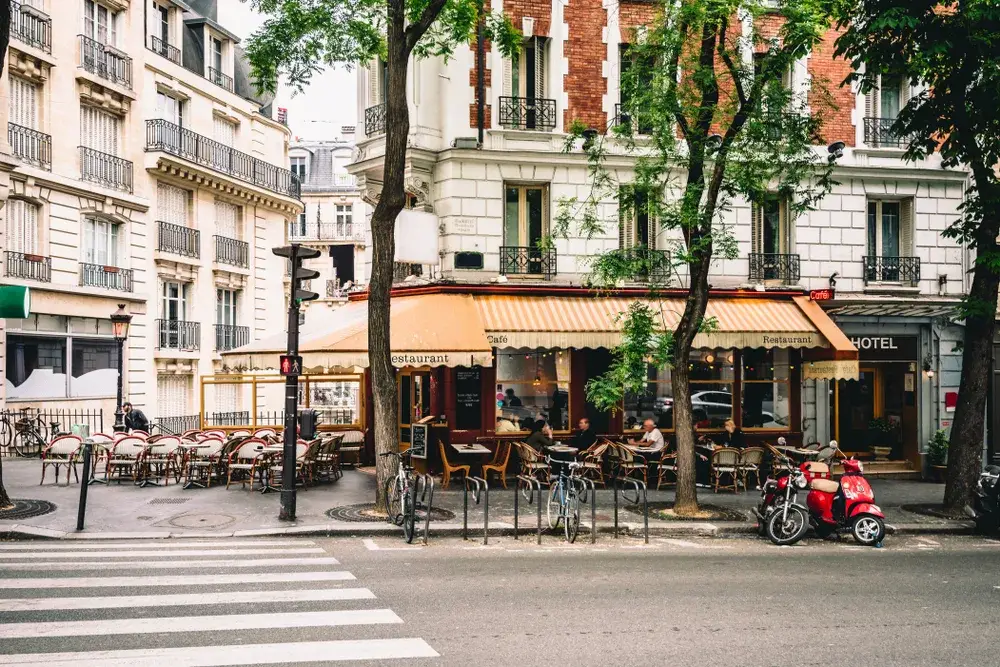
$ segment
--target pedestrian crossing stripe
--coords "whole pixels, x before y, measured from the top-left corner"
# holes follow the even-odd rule
[[[115,562],[112,567],[117,571],[132,569],[182,569],[186,568],[211,569],[306,566],[339,565],[339,561],[332,557],[316,557],[312,558],[281,558],[246,560],[223,559],[219,560],[186,560],[155,562]],[[71,571],[101,571],[109,569],[109,562],[36,562],[4,562],[0,564],[4,569],[15,570]]]
[[[59,550],[68,551],[85,549],[90,550],[149,549],[158,546],[162,546],[170,548],[183,548],[232,547],[249,548],[271,546],[314,546],[313,542],[304,542],[298,539],[278,540],[245,540],[197,541],[184,538],[171,538],[173,539],[148,540],[125,542],[86,542],[82,540],[59,544],[35,541],[10,544],[0,544],[0,551],[35,551],[39,550],[54,551]]]
[[[97,553],[86,551],[55,552],[49,551],[41,551],[21,553],[0,553],[0,560],[7,560],[28,558],[39,559],[63,559],[100,558],[104,560],[122,558],[134,559],[139,558],[163,558],[193,556],[236,556],[261,555],[324,554],[324,550],[319,547],[300,547],[297,548],[196,550],[163,550],[119,551],[111,554]]]
[[[68,577],[64,578],[0,579],[0,589],[102,588],[155,587],[174,586],[172,587],[238,584],[246,584],[247,577],[245,573],[233,574],[119,577]],[[328,572],[286,572],[268,573],[264,578],[269,583],[336,581],[355,580],[351,573],[342,571]]]

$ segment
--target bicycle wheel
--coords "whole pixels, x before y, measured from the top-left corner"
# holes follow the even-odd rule
[[[10,447],[12,443],[13,433],[14,429],[10,421],[5,416],[0,422],[0,447],[6,449]]]
[[[567,492],[566,501],[565,534],[567,542],[573,543],[578,535],[580,519],[579,508],[580,503],[577,488],[570,488]]]
[[[415,486],[406,486],[402,495],[402,525],[404,534],[404,538],[407,543],[411,543],[414,537],[415,513],[416,498],[415,497]]]
[[[562,516],[562,488],[560,483],[557,482],[551,485],[547,505],[547,517],[549,528],[553,530],[557,529],[560,524]]]
[[[398,477],[394,477],[387,482],[386,489],[386,508],[388,516],[388,521],[396,525],[400,525],[402,516],[402,490],[401,483]]]
[[[25,457],[31,457],[40,456],[42,449],[42,442],[36,434],[32,432],[18,432],[14,438],[13,449],[18,456]]]
[[[35,429],[43,442],[49,442],[50,437],[54,437],[55,434],[49,434],[49,425],[45,423],[41,416],[40,416],[35,419]]]

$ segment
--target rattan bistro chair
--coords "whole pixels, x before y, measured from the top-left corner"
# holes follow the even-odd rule
[[[748,490],[748,478],[751,474],[754,475],[757,487],[760,487],[760,468],[763,461],[764,449],[760,447],[750,447],[745,449],[740,453],[737,472],[738,478],[738,482],[743,485],[744,490]]]
[[[714,489],[716,493],[722,488],[731,490],[735,492],[738,491],[737,473],[740,456],[740,450],[733,448],[720,448],[713,451],[711,462],[711,473]],[[727,475],[730,477],[731,483],[728,485],[722,484],[722,478]]]
[[[503,487],[507,489],[507,469],[509,464],[511,452],[513,448],[511,441],[499,441],[497,447],[496,455],[492,461],[482,467],[482,477],[488,481],[489,479],[489,472],[495,472],[499,474]]]
[[[648,484],[648,464],[645,457],[634,452],[631,448],[626,445],[620,444],[613,444],[613,450],[618,458],[616,465],[618,469],[618,474],[622,477],[631,477],[634,473],[639,473],[643,482]]]
[[[80,437],[73,435],[63,435],[55,438],[41,453],[42,471],[40,485],[44,483],[47,468],[55,467],[55,481],[58,486],[60,467],[66,466],[67,485],[71,483],[71,473],[79,480],[77,468],[78,454],[80,450],[82,441]]]
[[[676,486],[677,480],[677,456],[676,452],[670,452],[665,447],[658,462],[657,471],[657,491],[664,485]],[[673,477],[673,481],[665,479],[668,474]]]
[[[451,474],[457,472],[462,472],[465,477],[469,477],[471,465],[452,465],[448,460],[444,443],[439,441],[439,450],[441,458],[442,468],[442,486],[447,489],[450,484]]]
[[[141,457],[148,445],[144,439],[132,436],[127,436],[118,440],[113,446],[106,465],[105,480],[115,479],[120,483],[123,478],[135,482],[137,478]]]
[[[531,446],[521,442],[516,442],[513,446],[517,449],[520,460],[521,474],[535,478],[544,483],[549,482],[550,470],[548,463]]]
[[[235,475],[243,486],[249,483],[251,492],[253,489],[254,479],[258,470],[266,466],[268,456],[262,452],[267,443],[263,440],[258,438],[250,438],[243,441],[238,448],[231,452],[228,458],[226,488],[229,488]]]

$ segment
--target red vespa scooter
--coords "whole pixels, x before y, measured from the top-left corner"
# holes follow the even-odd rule
[[[875,503],[874,493],[870,485],[863,475],[863,464],[854,458],[841,460],[844,473],[839,483],[829,479],[818,478],[810,480],[807,501],[811,523],[820,537],[849,530],[856,543],[867,546],[879,546],[886,534],[883,511]]]

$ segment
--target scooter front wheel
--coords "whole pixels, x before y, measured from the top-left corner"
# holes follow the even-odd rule
[[[796,507],[788,507],[786,512],[785,508],[780,507],[775,509],[767,520],[766,529],[769,539],[775,544],[780,546],[794,544],[800,540],[808,528],[808,519],[804,511]]]
[[[874,546],[882,542],[885,536],[885,526],[882,519],[870,514],[862,514],[855,518],[852,524],[852,536],[857,543],[864,546]]]

